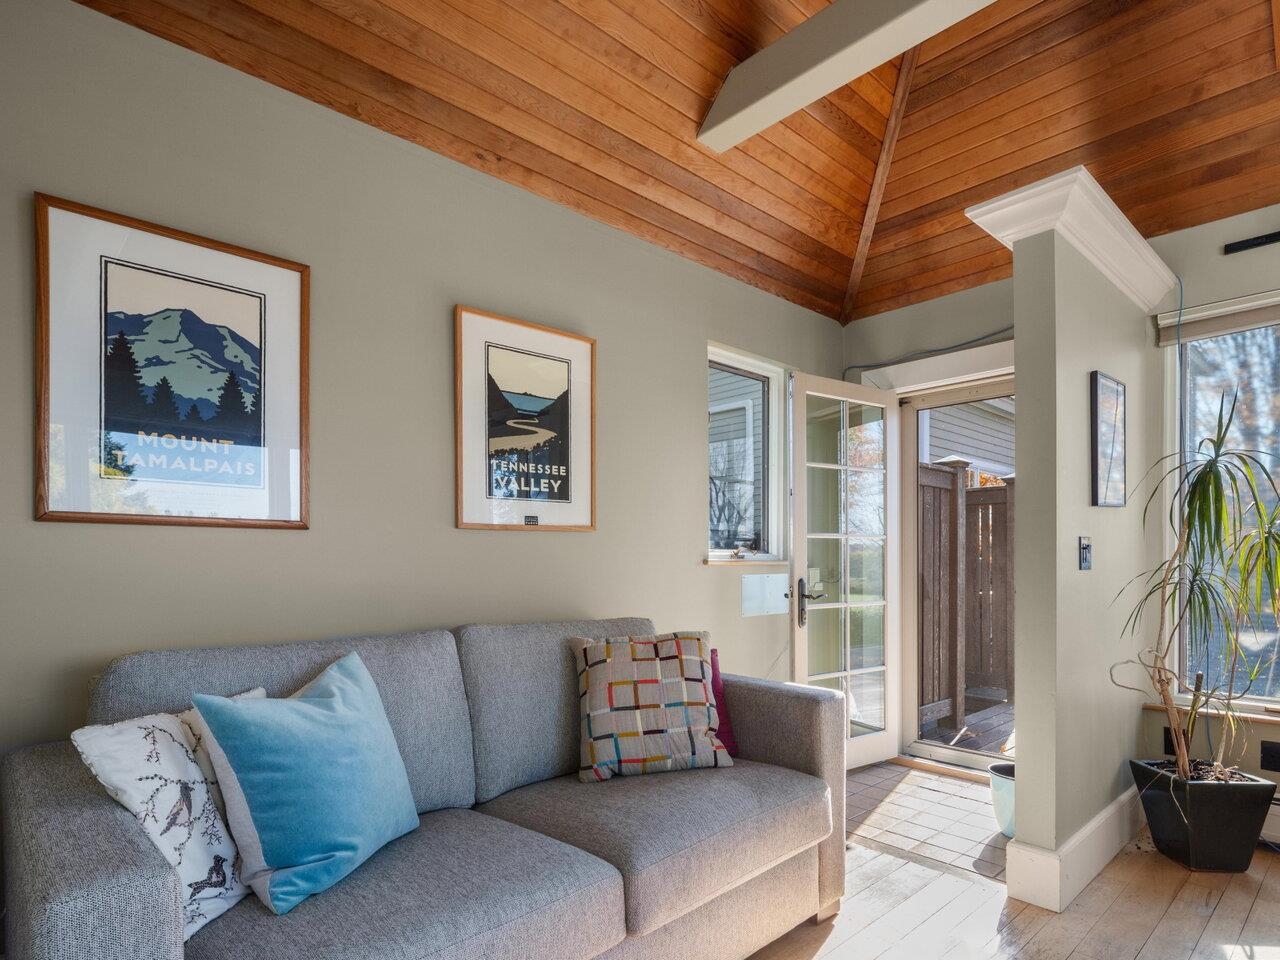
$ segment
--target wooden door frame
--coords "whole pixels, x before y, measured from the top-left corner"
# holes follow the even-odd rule
[[[900,701],[901,754],[983,770],[991,761],[989,755],[961,748],[948,747],[919,740],[919,664],[918,516],[918,412],[925,410],[1014,395],[1016,391],[1014,375],[983,377],[968,383],[915,392],[908,390],[899,392],[901,432],[901,522],[901,625],[899,658],[902,665]]]

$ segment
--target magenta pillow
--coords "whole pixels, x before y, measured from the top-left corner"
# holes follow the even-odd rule
[[[739,752],[737,743],[733,733],[729,710],[724,692],[724,687],[720,669],[717,649],[712,647],[710,655],[712,674],[712,693],[715,698],[719,722],[717,735],[731,757],[737,757]]]

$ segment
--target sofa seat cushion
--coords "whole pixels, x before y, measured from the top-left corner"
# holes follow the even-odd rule
[[[552,956],[566,960],[589,960],[624,939],[623,880],[612,866],[582,851],[505,821],[468,810],[448,809],[425,814],[416,830],[390,843],[337,885],[302,902],[285,916],[274,915],[255,898],[247,899],[204,928],[186,944],[185,960],[228,960],[251,956],[285,960],[432,960],[526,960],[531,956]]]
[[[773,765],[740,760],[732,767],[681,771],[641,777],[619,777],[596,783],[583,783],[574,775],[521,787],[477,808],[483,812],[561,840],[611,863],[621,872],[625,887],[627,932],[638,937],[654,930],[825,838],[832,829],[829,787],[821,779]]]

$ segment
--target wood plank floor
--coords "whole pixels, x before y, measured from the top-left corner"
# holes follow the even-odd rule
[[[750,960],[972,960],[1280,960],[1280,855],[1260,845],[1248,874],[1193,874],[1156,853],[1145,835],[1120,853],[1062,914],[1056,914],[1009,898],[1003,884],[949,865],[919,862],[906,852],[897,854],[869,848],[853,836],[847,855],[847,892],[837,917],[822,924],[805,923],[754,955]]]
[[[986,785],[884,762],[848,772],[847,781],[847,833],[862,845],[889,853],[906,853],[910,859],[928,866],[951,865],[998,880],[1004,880],[1006,838],[997,829],[991,805],[991,789]]]

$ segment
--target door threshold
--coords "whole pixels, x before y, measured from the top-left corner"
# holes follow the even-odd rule
[[[986,785],[990,784],[990,778],[987,773],[938,761],[898,755],[887,759],[888,763],[911,768],[934,774]]]

